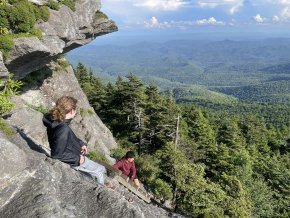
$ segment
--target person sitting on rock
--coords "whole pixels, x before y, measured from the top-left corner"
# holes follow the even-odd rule
[[[138,188],[140,188],[140,183],[136,175],[136,169],[134,161],[135,155],[133,151],[128,151],[125,156],[120,160],[116,162],[113,166],[114,167],[120,170],[124,175],[128,176],[128,179],[132,180],[137,187]]]
[[[77,101],[74,97],[64,96],[57,100],[55,107],[46,115],[43,118],[43,122],[47,129],[48,140],[51,150],[51,157],[59,160],[72,166],[74,169],[88,173],[94,177],[96,177],[99,184],[104,185],[106,170],[105,167],[99,164],[92,161],[84,155],[88,154],[88,149],[86,143],[79,139],[72,130],[69,125],[71,121],[75,116],[77,112]],[[111,184],[107,182],[105,185],[110,188]]]

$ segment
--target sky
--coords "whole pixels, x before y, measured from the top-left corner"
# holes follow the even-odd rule
[[[156,41],[160,40],[183,39],[217,38],[219,39],[226,38],[237,39],[245,37],[290,37],[290,0],[101,0],[102,6],[101,10],[111,19],[115,21],[119,29],[118,33],[113,33],[103,38],[100,42],[105,41],[113,41],[118,43],[120,41],[129,41],[133,42],[146,39]]]

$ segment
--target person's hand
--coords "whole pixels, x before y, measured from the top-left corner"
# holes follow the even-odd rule
[[[80,165],[84,163],[85,159],[84,156],[80,155]]]
[[[141,185],[138,179],[134,179],[134,184],[136,185],[137,189],[139,189]]]
[[[81,147],[81,154],[83,155],[88,154],[88,150],[87,145],[86,147],[85,145]]]

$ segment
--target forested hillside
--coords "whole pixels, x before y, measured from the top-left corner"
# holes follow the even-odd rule
[[[267,82],[263,83],[263,84],[247,86],[235,87],[224,87],[216,88],[215,90],[226,94],[231,95],[239,99],[247,101],[259,102],[270,103],[284,103],[290,105],[290,80],[277,80],[279,81]]]
[[[82,64],[78,64],[75,70],[76,77],[94,109],[110,129],[118,141],[120,148],[113,152],[115,157],[119,158],[128,150],[134,150],[138,155],[137,160],[138,176],[153,192],[158,198],[172,200],[173,205],[178,212],[194,217],[290,217],[290,154],[290,125],[273,125],[270,120],[265,120],[261,114],[256,114],[256,110],[250,110],[248,114],[238,110],[233,113],[228,113],[232,105],[240,103],[234,97],[223,103],[229,108],[222,113],[207,109],[202,109],[194,103],[180,105],[175,102],[174,93],[161,94],[157,86],[144,84],[137,76],[130,74],[125,77],[120,77],[114,82],[105,84],[86,67]]]
[[[148,84],[156,84],[161,90],[178,89],[178,92],[182,92],[182,99],[176,99],[180,101],[186,100],[188,102],[193,95],[196,98],[216,101],[221,102],[230,101],[235,98],[248,102],[254,102],[272,104],[289,104],[290,68],[289,69],[290,45],[290,39],[270,39],[246,41],[233,41],[229,40],[219,41],[196,41],[192,40],[184,41],[179,40],[162,43],[153,43],[145,42],[134,45],[126,46],[117,46],[109,45],[84,47],[68,54],[68,59],[76,66],[79,61],[85,64],[92,70],[93,74],[98,76],[104,81],[108,81],[115,82],[117,75],[125,76],[130,72],[135,74],[144,82]],[[219,92],[226,94],[222,96]]]
[[[75,65],[80,61],[90,68],[101,77],[119,75],[126,75],[130,71],[144,79],[148,79],[153,76],[174,82],[190,84],[200,84],[210,86],[233,86],[254,85],[265,81],[288,80],[290,79],[289,71],[290,39],[266,39],[258,41],[232,41],[228,40],[215,42],[207,41],[171,41],[164,43],[153,43],[145,42],[129,46],[116,46],[110,45],[96,46],[92,45],[83,47],[68,54],[68,59]]]

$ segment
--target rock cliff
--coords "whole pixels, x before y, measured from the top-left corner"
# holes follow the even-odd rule
[[[73,124],[73,128],[79,137],[88,142],[90,149],[97,149],[108,156],[110,148],[116,147],[116,143],[110,132],[94,112],[90,106],[75,77],[72,68],[66,64],[65,66],[61,65],[59,61],[66,63],[65,59],[59,59],[61,55],[76,47],[84,45],[92,41],[98,36],[116,31],[117,27],[116,24],[105,16],[100,16],[101,4],[99,0],[75,0],[75,11],[64,5],[60,6],[59,10],[55,10],[49,9],[49,18],[47,22],[40,20],[34,26],[41,30],[43,37],[40,39],[36,37],[22,37],[13,39],[14,45],[12,48],[11,55],[3,59],[1,51],[0,54],[0,78],[5,78],[11,71],[16,79],[22,79],[25,77],[29,77],[31,72],[38,71],[36,76],[31,76],[28,82],[26,79],[25,89],[21,94],[13,99],[16,104],[16,108],[11,113],[7,115],[9,124],[21,130],[32,138],[36,144],[48,147],[45,131],[41,121],[42,115],[36,108],[48,109],[52,108],[55,101],[62,95],[69,95],[73,96],[79,100],[78,106],[82,112],[82,116],[78,115]],[[40,5],[46,4],[49,0],[34,0],[33,3]]]
[[[180,217],[160,208],[155,205],[146,203],[131,194],[127,192],[135,201],[130,204],[120,193],[125,189],[115,184],[118,190],[114,191],[98,186],[93,178],[76,171],[60,161],[51,159],[41,152],[45,152],[41,148],[19,131],[18,133],[8,139],[0,133],[0,218],[23,218],[38,217],[45,218],[74,217],[115,218],[119,218],[130,217],[134,218],[153,217]]]
[[[34,26],[42,31],[42,39],[38,39],[37,37],[23,37],[14,39],[14,45],[10,56],[5,60],[5,64],[8,70],[14,73],[16,78],[22,78],[29,73],[38,69],[44,66],[60,54],[65,53],[75,48],[86,44],[92,41],[98,36],[113,32],[117,30],[117,27],[114,22],[104,17],[96,16],[100,13],[101,5],[99,0],[75,0],[76,10],[74,11],[64,5],[61,6],[59,10],[50,10],[49,18],[47,22],[40,21]],[[32,1],[33,3],[42,5],[49,0],[43,0],[41,1]],[[0,70],[1,68],[1,60],[0,58]]]

